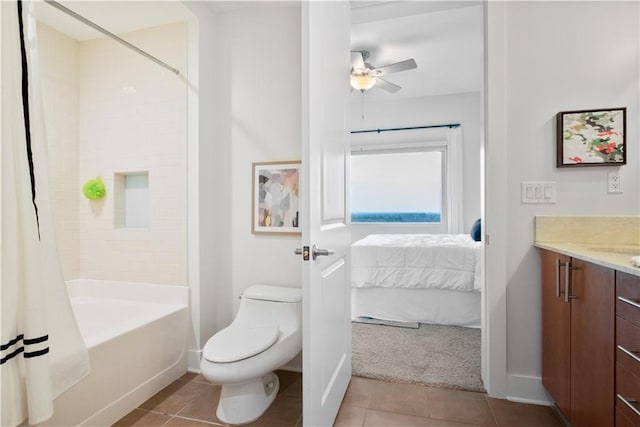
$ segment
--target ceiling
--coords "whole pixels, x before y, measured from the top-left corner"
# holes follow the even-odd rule
[[[352,17],[351,40],[353,50],[369,50],[371,54],[368,62],[377,67],[411,58],[416,60],[419,68],[387,76],[388,80],[404,88],[393,95],[375,88],[364,94],[365,100],[394,99],[479,91],[482,85],[483,50],[482,31],[482,1],[368,1],[351,1]],[[193,14],[179,1],[87,1],[65,0],[60,3],[115,34],[191,19]],[[35,2],[38,20],[78,40],[85,40],[102,37],[97,31],[43,2]],[[255,1],[209,1],[208,5],[214,13],[223,13],[240,8],[258,4],[292,4],[291,2]],[[360,93],[354,92],[351,98],[360,100]]]
[[[483,12],[481,2],[432,2],[426,1],[410,2],[352,2],[351,50],[367,50],[371,52],[368,62],[377,67],[411,58],[415,59],[419,68],[385,76],[390,82],[400,85],[403,89],[393,94],[374,88],[364,94],[364,100],[385,100],[480,91],[482,87],[483,71]],[[354,90],[351,98],[360,101],[361,94]]]

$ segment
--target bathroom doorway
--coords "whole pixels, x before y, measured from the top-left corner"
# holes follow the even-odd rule
[[[434,125],[460,125],[462,136],[463,192],[461,198],[463,209],[462,226],[452,231],[446,222],[448,218],[446,196],[438,212],[427,212],[439,215],[434,221],[417,224],[387,222],[386,218],[377,223],[359,222],[352,217],[352,244],[371,234],[470,234],[473,223],[483,216],[484,182],[484,25],[485,5],[481,2],[450,3],[440,2],[419,2],[410,5],[402,4],[368,3],[352,6],[352,51],[366,51],[367,61],[373,68],[414,58],[418,68],[386,75],[384,79],[402,88],[391,92],[374,87],[361,93],[356,90],[351,94],[351,126],[353,131],[377,130],[369,140],[360,133],[352,138],[352,148],[360,154],[367,149],[388,153],[398,147],[398,152],[434,151],[447,144],[447,131],[440,129],[414,129]],[[467,347],[474,349],[464,355],[472,358],[478,378],[486,378],[486,356],[484,291],[477,291],[477,301],[473,303],[477,314],[478,322],[469,339],[474,345]],[[409,332],[396,327],[354,324],[354,334],[359,335],[355,330],[382,328],[390,334],[398,335]],[[437,380],[413,378],[409,372],[401,380],[438,384]],[[482,268],[484,258],[484,245],[480,244],[478,262]],[[381,129],[395,129],[383,138],[378,138]],[[445,178],[441,183],[443,193],[448,192]],[[392,355],[385,362],[389,366],[395,363]],[[367,331],[361,333],[379,337],[378,333]],[[382,379],[388,374],[388,369],[382,367]],[[471,389],[478,390],[477,382],[472,386],[466,385]],[[479,274],[480,283],[485,280],[483,274]],[[352,193],[352,206],[356,202]],[[357,358],[354,352],[354,369]],[[461,353],[453,349],[453,355]],[[481,283],[476,288],[484,289]],[[449,164],[443,160],[444,168]]]

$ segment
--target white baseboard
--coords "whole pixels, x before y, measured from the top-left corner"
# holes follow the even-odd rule
[[[200,362],[202,355],[202,350],[189,349],[188,352],[188,358],[187,369],[189,372],[200,373]]]
[[[553,401],[546,392],[542,384],[541,377],[529,376],[524,375],[508,374],[507,377],[507,400],[516,402],[534,404],[548,406],[552,405]]]

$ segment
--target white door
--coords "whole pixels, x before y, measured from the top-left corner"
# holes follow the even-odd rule
[[[349,2],[309,1],[302,4],[302,115],[303,119],[301,196],[302,204],[302,245],[309,247],[309,261],[303,261],[303,421],[305,426],[329,426],[333,424],[351,377],[350,272],[350,237],[347,180],[349,144],[348,109],[350,58]],[[313,246],[334,253],[327,255],[319,255],[314,261]]]

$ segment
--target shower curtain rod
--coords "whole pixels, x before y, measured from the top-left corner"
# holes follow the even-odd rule
[[[461,125],[458,123],[453,123],[451,124],[434,125],[410,127],[394,128],[379,129],[363,130],[351,131],[350,134],[366,133],[370,133],[374,132],[379,133],[389,131],[396,131],[411,130],[420,129],[437,128],[441,128],[445,127],[450,128],[460,127]]]
[[[54,0],[44,0],[44,2],[54,7],[72,17],[80,21],[114,40],[145,57],[167,69],[177,75],[179,75],[179,70],[169,65],[132,44],[112,33],[104,28],[62,5]]]

